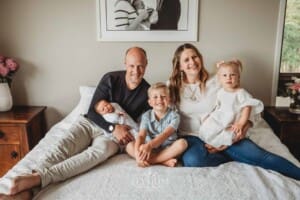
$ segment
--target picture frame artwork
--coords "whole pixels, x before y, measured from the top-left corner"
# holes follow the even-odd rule
[[[198,0],[121,0],[96,0],[97,24],[97,41],[168,41],[197,41],[198,35]]]

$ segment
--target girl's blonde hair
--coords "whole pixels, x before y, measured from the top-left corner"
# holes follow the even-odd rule
[[[199,73],[200,84],[199,85],[201,93],[205,91],[206,83],[209,77],[209,75],[206,69],[205,69],[202,56],[198,50],[195,46],[189,43],[185,43],[177,48],[174,54],[172,62],[173,64],[173,70],[169,79],[170,96],[173,101],[174,105],[180,103],[180,91],[182,87],[182,81],[186,79],[186,75],[180,69],[180,58],[183,51],[187,49],[192,49],[197,55],[200,59],[201,65],[201,69]]]
[[[219,70],[219,69],[226,66],[235,67],[238,69],[239,74],[239,76],[241,72],[243,67],[242,68],[242,64],[241,61],[237,59],[232,59],[234,60],[224,61],[220,61],[216,63],[216,67],[218,72]]]

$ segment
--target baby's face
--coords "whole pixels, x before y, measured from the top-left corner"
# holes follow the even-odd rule
[[[99,102],[96,109],[98,113],[102,114],[101,115],[114,112],[114,107],[108,102],[104,100],[103,100]]]

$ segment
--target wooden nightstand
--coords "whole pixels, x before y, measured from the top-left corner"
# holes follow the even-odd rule
[[[289,149],[294,156],[299,160],[300,160],[300,122],[299,115],[293,114],[288,111],[288,107],[265,107],[263,117],[271,127],[275,133],[280,139]]]
[[[11,111],[4,112],[0,112],[0,178],[34,147],[45,134],[46,133],[45,112],[46,107],[42,106],[14,106]]]

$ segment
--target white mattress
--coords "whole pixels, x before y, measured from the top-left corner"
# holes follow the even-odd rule
[[[300,182],[284,176],[278,173],[249,165],[235,162],[226,163],[217,167],[195,168],[186,168],[182,167],[170,168],[162,166],[152,166],[148,168],[141,168],[137,167],[134,160],[130,158],[125,154],[121,154],[113,157],[106,162],[85,173],[60,183],[51,185],[38,192],[34,199],[37,200],[82,200],[107,199],[111,200],[116,199],[145,199],[149,200],[166,199],[204,199],[208,200],[213,199],[265,199],[290,199],[300,199]],[[50,156],[59,142],[60,138],[66,137],[66,130],[70,127],[71,123],[68,117],[51,129],[46,136],[35,148],[0,180],[0,193],[6,191],[10,178],[23,173],[30,173],[31,170],[46,160],[45,153]],[[288,159],[299,166],[299,162],[291,155],[287,149],[272,132],[265,122],[261,121],[255,129],[250,138],[264,148],[270,151],[278,154]],[[47,141],[55,136],[57,144],[48,144]]]

